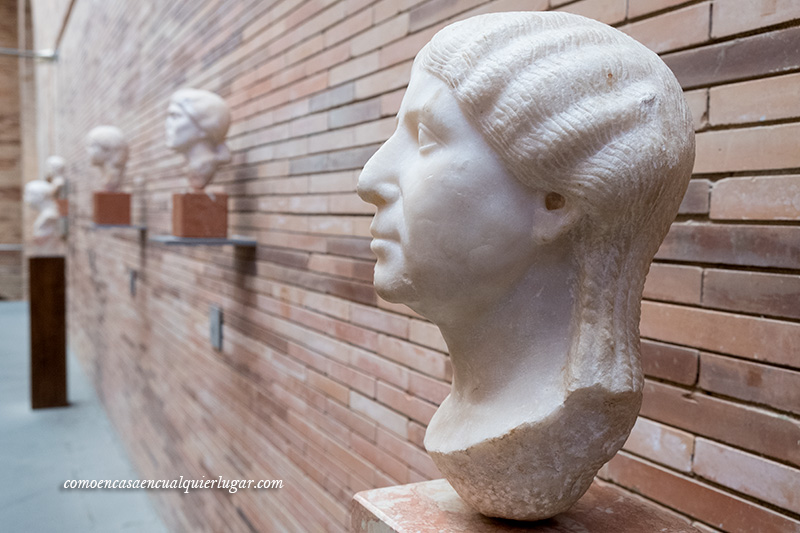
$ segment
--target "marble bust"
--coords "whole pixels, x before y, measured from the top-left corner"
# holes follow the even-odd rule
[[[227,105],[221,97],[210,91],[186,88],[177,91],[171,96],[166,123],[166,146],[185,156],[189,169],[189,181],[192,192],[199,193],[210,183],[218,167],[230,161],[231,156],[225,142],[230,122],[230,113]]]
[[[450,351],[453,369],[452,389],[429,423],[424,443],[434,462],[463,500],[485,515],[520,520],[540,520],[566,510],[586,492],[598,470],[624,444],[640,409],[643,379],[639,359],[639,321],[642,290],[650,262],[675,217],[694,164],[694,136],[691,117],[677,80],[658,56],[618,30],[581,16],[554,12],[484,14],[448,26],[435,35],[416,57],[395,132],[365,165],[357,186],[360,197],[378,207],[371,226],[375,289],[387,301],[404,303],[439,327]]]
[[[63,188],[65,181],[64,176],[66,163],[62,157],[55,155],[48,157],[45,162],[45,180],[49,182],[58,184],[60,188]]]
[[[125,170],[128,158],[128,145],[121,130],[115,127],[103,125],[94,128],[87,134],[87,151],[89,155],[91,164],[99,168],[101,172],[105,191],[110,192],[118,191],[124,178]]]
[[[24,201],[38,213],[34,221],[32,230],[31,255],[49,255],[60,254],[60,247],[62,235],[60,221],[61,217],[56,200],[64,181],[53,180],[49,182],[45,179],[37,179],[26,183],[24,190]]]

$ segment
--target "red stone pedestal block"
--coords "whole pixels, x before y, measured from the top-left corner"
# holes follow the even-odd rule
[[[69,201],[66,199],[56,199],[59,215],[62,217],[67,217],[69,214]]]
[[[173,236],[189,238],[226,238],[228,222],[227,211],[227,194],[215,194],[213,198],[205,193],[173,194],[172,228]]]
[[[130,225],[130,213],[131,195],[127,193],[115,192],[101,191],[94,193],[93,197],[94,213],[93,220],[95,224],[106,225]]]
[[[30,257],[28,262],[29,274],[30,335],[31,404],[33,409],[67,406],[66,329],[66,312],[65,257]]]
[[[445,479],[364,491],[356,494],[352,503],[351,531],[355,533],[379,532],[386,533],[470,532],[476,533],[525,532],[548,533],[635,533],[652,532],[675,533],[700,533],[697,529],[676,517],[610,485],[596,480],[584,496],[568,511],[550,519],[536,522],[521,522],[487,518],[467,506]]]

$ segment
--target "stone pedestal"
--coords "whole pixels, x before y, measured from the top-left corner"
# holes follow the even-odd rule
[[[103,191],[94,192],[93,199],[93,204],[94,210],[93,223],[100,225],[130,225],[130,213],[131,195],[127,193]]]
[[[65,198],[61,199],[56,200],[58,208],[59,215],[62,217],[67,217],[69,214],[69,203],[68,199]]]
[[[487,518],[467,506],[445,479],[431,481],[364,491],[356,494],[352,503],[351,531],[355,533],[440,533],[455,532],[488,533],[527,531],[539,533],[636,533],[651,532],[674,533],[699,533],[699,531],[680,519],[597,479],[585,495],[568,511],[550,519],[537,522],[521,522]]]
[[[173,204],[172,219],[173,235],[177,237],[194,238],[223,238],[227,237],[228,218],[227,205],[228,194],[216,194],[212,197],[204,193],[173,194]]]
[[[32,409],[67,406],[66,330],[66,311],[65,258],[61,256],[29,257],[29,284],[31,355],[31,403]]]

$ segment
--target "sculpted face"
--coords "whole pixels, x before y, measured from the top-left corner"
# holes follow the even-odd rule
[[[87,150],[90,160],[91,164],[95,166],[102,166],[109,160],[110,156],[108,150],[98,143],[94,141],[90,141],[87,146]]]
[[[525,186],[507,172],[492,149],[464,116],[450,90],[441,80],[415,67],[398,115],[398,128],[365,166],[358,182],[358,193],[362,199],[378,207],[371,228],[371,248],[377,257],[374,280],[377,292],[386,300],[404,303],[431,319],[441,313],[450,314],[467,305],[472,309],[489,305],[504,296],[531,266],[535,252],[536,206],[542,203],[542,193]]]
[[[194,144],[206,138],[206,134],[178,104],[171,103],[168,108],[168,114],[166,122],[166,146],[176,151],[180,152],[188,150]]]

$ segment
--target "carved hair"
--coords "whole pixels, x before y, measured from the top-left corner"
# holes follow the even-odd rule
[[[107,162],[117,169],[124,169],[128,158],[128,145],[121,130],[113,126],[98,126],[89,131],[87,137],[87,141],[91,144],[97,144],[106,150],[111,152],[112,156]]]
[[[193,122],[205,133],[207,138],[214,146],[216,160],[221,163],[226,163],[230,161],[231,157],[229,150],[224,142],[230,125],[230,113],[224,100],[218,95],[210,91],[187,88],[178,90],[171,95],[170,103],[179,106]]]
[[[450,25],[436,34],[417,56],[416,65],[444,81],[451,88],[463,112],[502,159],[509,172],[526,185],[539,190],[561,194],[581,215],[570,235],[578,271],[573,343],[570,349],[567,383],[570,390],[598,385],[613,392],[640,391],[642,379],[639,357],[639,324],[641,294],[650,262],[674,218],[691,174],[694,157],[694,138],[691,116],[676,78],[656,54],[617,30],[587,18],[564,13],[490,13]]]
[[[37,206],[37,209],[42,207],[47,202],[54,201],[58,186],[50,183],[44,180],[36,179],[25,184],[24,191],[24,198],[25,202],[32,206]]]

